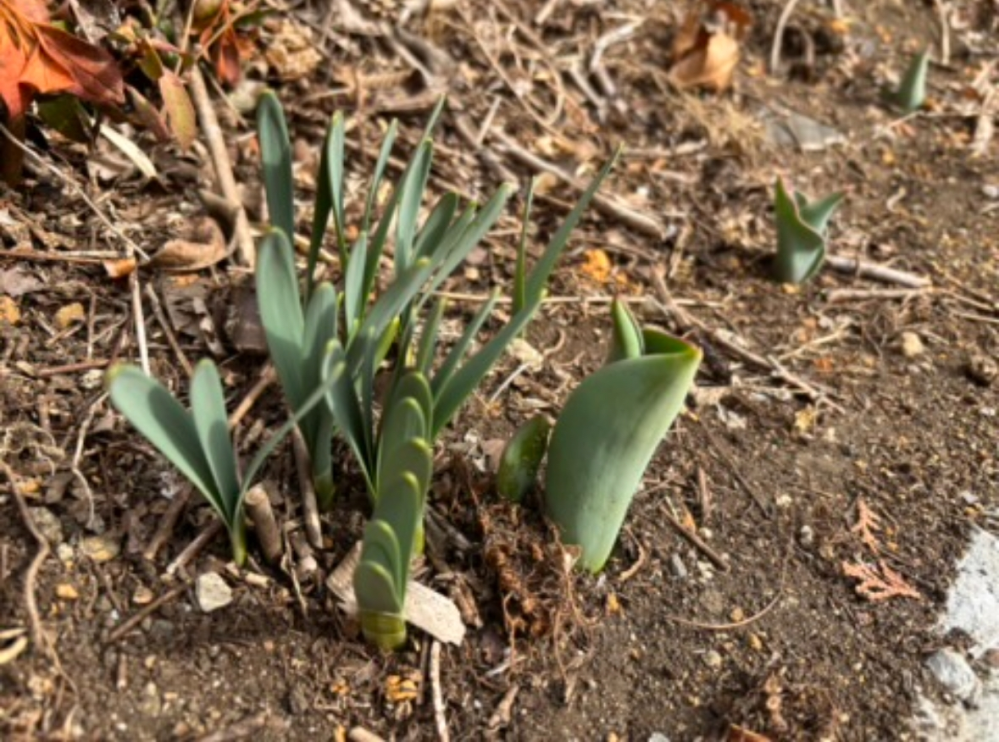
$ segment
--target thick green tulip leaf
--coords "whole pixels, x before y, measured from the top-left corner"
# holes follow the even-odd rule
[[[379,497],[386,475],[398,470],[399,462],[395,459],[399,450],[409,441],[415,438],[422,439],[427,435],[427,427],[424,415],[417,401],[411,398],[406,398],[387,408],[384,415],[379,443],[375,484],[376,488],[375,497]]]
[[[496,479],[497,490],[500,496],[512,502],[520,502],[534,488],[540,467],[547,450],[550,430],[550,424],[543,415],[538,415],[529,420],[516,431],[507,444],[502,453]]]
[[[266,91],[260,98],[257,110],[257,124],[260,146],[266,197],[271,223],[284,232],[288,239],[292,241],[294,234],[294,187],[290,139],[282,106],[272,91]]]
[[[825,238],[829,220],[844,198],[844,194],[837,192],[820,200],[812,202],[805,200],[803,203],[799,202],[799,212],[803,221]]]
[[[237,502],[240,489],[237,470],[237,464],[228,427],[228,418],[223,389],[216,366],[211,360],[206,359],[199,362],[194,372],[190,389],[191,412],[202,450],[209,464],[221,502],[225,510],[224,519],[227,524],[232,524],[235,519]]]
[[[200,445],[200,439],[193,418],[161,384],[138,368],[130,365],[116,365],[107,373],[107,384],[111,401],[117,410],[172,464],[200,491],[223,519],[228,522],[227,509],[217,487],[212,469]]]
[[[623,360],[604,367],[583,381],[570,396],[553,432],[548,454],[545,501],[548,514],[560,528],[566,543],[579,545],[582,550],[580,565],[594,573],[602,569],[611,552],[631,502],[649,462],[676,416],[681,411],[701,358],[700,350],[676,340],[678,352]]]
[[[820,269],[825,257],[825,236],[803,220],[797,204],[789,197],[782,180],[778,179],[775,188],[775,215],[777,230],[778,247],[773,267],[775,277],[778,281],[786,283],[801,283],[808,280]]]
[[[906,113],[911,113],[922,107],[926,98],[926,82],[929,65],[929,48],[913,58],[902,79],[898,90],[895,96],[895,103]]]

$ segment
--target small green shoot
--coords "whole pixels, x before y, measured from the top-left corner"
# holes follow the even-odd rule
[[[782,179],[778,178],[775,185],[775,200],[774,204],[778,246],[773,266],[774,278],[780,282],[796,284],[808,281],[821,269],[826,253],[828,221],[843,199],[843,193],[835,193],[821,200],[809,201],[800,193],[795,192],[793,198],[788,194]]]
[[[548,454],[545,501],[548,514],[559,527],[566,543],[581,546],[580,566],[595,574],[600,571],[611,553],[636,490],[655,451],[683,406],[701,359],[701,351],[683,341],[651,329],[642,330],[623,303],[614,302],[614,343],[608,364],[583,381],[570,396],[554,428]]]
[[[919,110],[926,101],[926,83],[929,66],[929,48],[913,56],[897,90],[892,97],[894,104],[907,114]]]
[[[518,503],[534,489],[540,467],[547,450],[551,425],[543,415],[537,415],[526,422],[514,433],[502,452],[496,478],[497,493],[510,502]]]
[[[320,385],[291,419],[260,448],[240,481],[235,454],[228,429],[228,420],[222,386],[215,363],[206,359],[197,364],[190,386],[191,412],[186,411],[166,388],[134,366],[121,363],[109,370],[106,379],[111,401],[115,408],[201,492],[228,529],[234,562],[241,566],[245,561],[247,552],[243,500],[257,473],[268,456],[305,414],[323,400],[327,387]]]

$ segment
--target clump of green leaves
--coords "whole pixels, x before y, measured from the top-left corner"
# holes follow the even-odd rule
[[[652,328],[641,329],[625,304],[615,301],[612,308],[613,324],[612,348],[605,366],[584,380],[571,394],[554,427],[548,454],[545,500],[547,512],[560,529],[565,543],[581,546],[580,566],[594,573],[601,571],[613,548],[631,502],[653,454],[683,406],[702,356],[700,349]]]
[[[921,108],[925,102],[926,96],[926,83],[929,66],[929,48],[913,56],[897,90],[892,97],[893,102],[905,113],[911,113]]]
[[[115,408],[200,491],[225,524],[229,533],[233,559],[238,566],[244,563],[247,552],[243,500],[264,461],[304,414],[323,400],[325,387],[319,386],[305,402],[299,412],[261,447],[243,476],[239,477],[237,461],[228,429],[228,419],[222,386],[215,363],[206,359],[198,363],[191,381],[190,392],[191,411],[187,411],[160,383],[135,366],[123,364],[114,367],[107,373],[107,384],[111,401]]]
[[[778,178],[775,185],[775,197],[774,206],[778,246],[773,265],[774,276],[779,282],[796,284],[808,281],[821,269],[826,253],[828,221],[843,199],[843,193],[836,193],[816,201],[809,201],[803,194],[796,192],[791,197],[786,190],[782,179]]]

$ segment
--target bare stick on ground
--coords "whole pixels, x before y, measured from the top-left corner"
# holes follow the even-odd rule
[[[179,554],[175,560],[168,565],[166,573],[171,576],[184,567],[196,557],[209,542],[223,530],[223,523],[220,519],[216,518]]]
[[[707,544],[695,533],[686,527],[670,513],[664,507],[660,507],[660,512],[667,520],[672,527],[686,540],[693,546],[706,556],[717,569],[722,572],[728,572],[730,568],[728,563],[711,547]]]
[[[231,203],[240,205],[236,214],[234,235],[237,245],[237,252],[241,263],[252,268],[255,263],[255,253],[253,241],[245,211],[242,206],[223,134],[217,118],[203,77],[197,65],[191,69],[191,81],[190,90],[198,115],[201,130],[204,134],[212,159],[219,187],[224,198]]]
[[[255,485],[247,492],[244,502],[248,514],[255,527],[258,542],[268,563],[274,564],[278,562],[283,552],[280,533],[267,492],[263,486]]]
[[[143,558],[150,561],[154,560],[160,549],[172,535],[177,522],[183,512],[193,493],[193,487],[185,484],[174,496],[162,517],[156,531],[142,553]]]
[[[430,674],[432,689],[432,700],[435,723],[439,742],[449,742],[450,738],[448,731],[440,679],[440,666],[441,642],[434,640],[431,647],[430,664]]]
[[[799,0],[788,0],[779,17],[774,33],[770,57],[770,73],[775,74],[779,66],[784,32],[788,22]]]
[[[25,578],[23,596],[33,643],[52,659],[56,659],[54,649],[42,626],[37,604],[36,591],[37,576],[41,566],[50,553],[50,547],[47,540],[35,524],[14,473],[6,463],[0,461],[0,469],[7,480],[26,528],[38,544],[38,549],[25,574]]]
[[[159,298],[151,284],[147,284],[145,288],[146,295],[150,302],[155,318],[163,331],[168,343],[183,367],[188,377],[193,376],[193,367],[180,346],[175,334],[163,309]]]
[[[178,585],[158,597],[111,631],[107,640],[108,644],[115,643],[128,633],[139,625],[142,621],[164,605],[176,599],[186,591],[187,585]]]
[[[310,544],[317,549],[322,549],[321,525],[316,494],[313,482],[309,453],[304,439],[300,431],[296,428],[293,432],[292,438],[293,450],[302,497],[303,519],[307,538]]]
[[[840,256],[826,256],[826,265],[842,273],[853,274],[858,276],[915,289],[929,287],[931,283],[930,279],[919,275],[877,264],[861,261],[857,259]]]

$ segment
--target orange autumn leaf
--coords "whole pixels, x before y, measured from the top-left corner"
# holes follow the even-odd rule
[[[115,62],[109,53],[79,38],[48,23],[48,14],[44,3],[37,0],[0,0],[0,97],[6,105],[8,117],[13,121],[23,116],[35,94],[67,92],[87,101],[103,104],[119,104],[124,102],[124,83]]]

